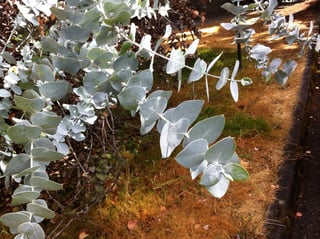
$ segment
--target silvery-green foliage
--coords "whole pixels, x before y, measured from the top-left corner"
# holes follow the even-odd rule
[[[213,196],[222,197],[226,192],[230,181],[240,181],[248,178],[248,174],[241,166],[235,151],[235,144],[233,138],[226,138],[216,142],[224,127],[224,116],[218,116],[203,120],[194,124],[204,104],[204,100],[189,100],[167,110],[168,101],[173,92],[153,89],[153,68],[154,58],[161,43],[171,35],[172,29],[168,25],[163,37],[158,40],[153,50],[150,36],[145,35],[138,44],[135,39],[135,25],[130,23],[132,17],[154,17],[157,10],[161,16],[166,16],[169,9],[167,2],[164,6],[155,1],[151,8],[148,1],[122,0],[81,1],[67,0],[63,4],[55,0],[46,0],[28,1],[24,0],[18,3],[20,12],[16,24],[21,23],[24,27],[38,24],[36,17],[41,12],[47,15],[54,13],[58,20],[48,31],[47,35],[42,37],[40,41],[33,39],[25,42],[20,51],[21,59],[17,60],[4,49],[0,57],[0,67],[4,80],[3,89],[0,89],[0,131],[5,141],[0,151],[3,156],[0,160],[0,168],[8,188],[12,179],[20,184],[13,192],[11,206],[22,205],[24,210],[5,214],[0,217],[0,221],[9,228],[16,238],[45,238],[45,234],[39,223],[45,219],[52,219],[54,214],[45,201],[39,198],[43,190],[61,190],[63,185],[50,180],[45,168],[70,153],[68,139],[83,141],[86,137],[87,126],[94,124],[98,117],[96,111],[114,107],[118,104],[129,111],[133,116],[138,114],[141,122],[140,133],[145,135],[156,127],[160,135],[160,146],[162,157],[170,157],[180,144],[184,148],[176,157],[178,163],[190,169],[191,177],[195,178],[202,174],[201,182]],[[178,74],[181,83],[181,69],[187,66],[192,71],[187,83],[198,81],[205,76],[208,99],[209,97],[208,77],[218,78],[217,89],[221,88],[230,80],[230,89],[234,100],[238,101],[238,83],[246,85],[251,83],[249,79],[235,80],[240,62],[236,62],[230,79],[228,67],[223,69],[220,77],[209,73],[222,54],[220,54],[208,64],[201,59],[197,59],[193,67],[185,65],[185,60],[188,55],[195,53],[200,40],[195,40],[184,53],[181,49],[173,49],[169,57],[160,56],[168,60],[166,70],[168,74]],[[151,58],[150,69],[139,69],[139,57]],[[9,117],[9,112],[13,108],[21,113],[20,118]],[[287,64],[282,71],[289,73],[293,68],[293,64]],[[74,104],[64,102],[71,95],[77,99]],[[70,76],[78,81],[82,77],[76,88],[70,80]],[[52,111],[57,106],[61,107],[61,112]],[[12,125],[7,125],[4,119],[12,120]],[[130,50],[133,45],[138,46],[138,51]],[[20,145],[19,150],[15,149],[15,145]]]
[[[267,67],[269,59],[268,54],[270,54],[272,51],[270,47],[265,46],[261,44],[257,44],[251,48],[249,53],[251,58],[256,60],[256,67],[259,69],[263,69]]]
[[[23,17],[24,18],[19,18],[21,22],[20,21],[20,25],[22,23],[26,24],[25,20],[24,19],[36,26],[40,25],[39,24],[36,17],[40,15],[40,13],[44,13],[47,17],[51,15],[51,11],[50,9],[51,7],[56,5],[58,1],[56,0],[22,0],[21,2],[17,2],[15,3],[18,8],[20,13]]]
[[[228,2],[223,4],[221,7],[235,16],[230,22],[231,23],[221,23],[221,26],[227,30],[230,30],[235,31],[234,43],[248,44],[251,36],[255,33],[254,29],[249,27],[254,25],[259,19],[259,17],[252,18],[248,19],[247,14],[253,11],[256,11],[257,7],[261,6],[265,6],[265,4],[252,3],[249,5],[240,5],[240,1],[236,1],[236,5]]]
[[[320,34],[316,36],[313,36],[314,41],[312,41],[316,43],[314,44],[315,46],[315,49],[318,53],[320,50]]]
[[[275,78],[278,83],[282,85],[286,84],[287,81],[290,74],[296,69],[297,63],[291,59],[283,64],[283,69],[279,69],[275,74]]]
[[[238,60],[237,60],[234,66],[230,81],[230,91],[233,98],[235,102],[237,102],[239,97],[238,83],[237,82],[235,79],[237,73],[239,69],[240,64]]]
[[[293,14],[290,14],[287,21],[286,17],[279,14],[275,14],[271,17],[270,18],[269,33],[273,39],[285,38],[288,44],[292,44],[296,42],[300,45],[301,45],[301,49],[299,53],[299,57],[303,55],[306,47],[307,46],[310,48],[314,45],[316,41],[314,40],[313,29],[313,23],[311,20],[308,33],[302,32],[301,34],[299,25],[294,22],[294,18]]]
[[[16,95],[20,95],[22,92],[19,86],[17,86],[17,85],[20,80],[20,79],[15,72],[9,72],[4,78],[4,88],[7,89],[12,90]]]
[[[231,19],[230,23],[221,23],[221,26],[227,30],[231,30],[235,32],[234,39],[234,43],[239,45],[243,44],[248,52],[249,56],[257,62],[255,66],[259,69],[265,69],[268,64],[268,57],[267,55],[271,52],[270,48],[260,44],[256,44],[254,47],[250,46],[250,40],[251,36],[255,34],[255,30],[251,27],[263,18],[266,22],[270,19],[274,18],[274,8],[278,5],[276,0],[268,1],[256,1],[248,5],[241,5],[241,1],[234,1],[236,4],[227,2],[221,6],[221,7],[235,16]],[[237,99],[237,93],[235,81],[231,81],[230,88],[231,86],[231,92],[234,99]],[[221,75],[217,88],[221,87],[227,82],[223,79],[227,76],[227,69]],[[274,31],[280,31],[278,25],[273,21],[269,26],[269,30],[271,29]],[[253,12],[257,12],[256,13],[261,16],[250,18],[248,14]]]
[[[235,152],[235,141],[230,137],[224,138],[214,144],[220,135],[224,126],[224,116],[216,116],[201,121],[192,127],[185,135],[183,144],[184,148],[176,157],[177,162],[182,166],[190,169],[190,172],[193,179],[202,174],[200,184],[205,186],[212,195],[220,199],[227,192],[230,181],[240,181],[248,179],[248,172],[240,166],[239,158]],[[208,132],[212,132],[212,134],[208,134]]]
[[[255,29],[249,28],[262,19],[265,23],[269,23],[268,28],[272,40],[281,38],[285,38],[288,44],[292,44],[296,42],[302,46],[298,56],[302,56],[307,45],[310,49],[313,45],[317,45],[318,40],[316,40],[312,33],[313,29],[313,22],[310,22],[310,25],[308,33],[301,33],[300,30],[299,25],[294,23],[294,18],[292,14],[289,15],[288,19],[284,16],[274,11],[278,4],[277,0],[266,1],[260,0],[262,1],[255,0],[254,3],[247,5],[240,5],[241,1],[233,1],[236,3],[225,3],[221,7],[235,16],[230,23],[221,23],[221,26],[227,30],[231,30],[235,32],[234,43],[240,44],[244,44],[250,58],[256,60],[256,67],[263,70],[262,74],[268,82],[274,74],[276,82],[280,84],[286,84],[289,76],[295,68],[296,63],[290,60],[283,65],[284,70],[278,70],[279,62],[278,57],[270,62],[268,56],[268,54],[272,51],[269,47],[259,44],[259,43],[254,46],[250,46],[250,37],[255,33]],[[248,14],[254,11],[261,16],[250,18]],[[220,79],[220,85],[224,81]]]

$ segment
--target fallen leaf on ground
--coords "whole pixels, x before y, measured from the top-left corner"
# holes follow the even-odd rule
[[[79,233],[78,238],[79,239],[84,239],[88,237],[89,235],[87,232],[83,231]]]
[[[128,221],[127,227],[129,230],[133,230],[137,227],[138,221],[137,219],[133,219]]]
[[[209,229],[209,225],[204,225],[203,228],[204,230],[208,230]]]

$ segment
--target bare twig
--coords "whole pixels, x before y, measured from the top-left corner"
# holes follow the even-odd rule
[[[118,151],[118,148],[116,143],[115,134],[115,125],[113,116],[112,112],[109,107],[107,107],[108,113],[110,117],[110,123],[107,117],[104,117],[106,124],[107,122],[108,127],[111,132],[112,138],[112,144],[116,151]]]
[[[65,208],[63,204],[58,201],[47,191],[46,192],[50,199],[54,201],[61,210],[65,210],[63,209]]]
[[[67,227],[69,227],[69,225],[73,222],[74,218],[71,218],[59,232],[58,232],[52,237],[49,236],[48,238],[50,239],[54,239],[58,237],[64,230],[66,230]],[[58,224],[59,228],[62,223],[63,222],[64,222],[62,219],[61,222]],[[55,231],[52,232],[55,233]],[[50,236],[52,234],[51,232]]]
[[[87,172],[82,165],[78,157],[76,152],[73,148],[69,138],[67,137],[66,136],[66,141],[69,147],[70,150],[71,148],[72,154],[76,160],[79,166],[85,175],[86,173],[87,175]]]

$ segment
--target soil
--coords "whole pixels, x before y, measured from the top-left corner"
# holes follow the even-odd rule
[[[320,118],[319,104],[320,100],[320,93],[319,89],[320,85],[320,57],[318,53],[316,56],[312,56],[312,63],[313,67],[311,70],[311,78],[309,96],[307,104],[307,108],[305,115],[306,122],[305,123],[306,131],[301,140],[301,145],[305,154],[300,158],[298,160],[296,169],[297,185],[295,197],[296,199],[294,206],[296,213],[293,219],[292,230],[292,234],[291,238],[295,239],[300,238],[320,238],[320,186],[319,182],[320,174],[320,164],[319,160],[320,156],[320,125],[318,121]],[[320,12],[320,8],[318,5],[318,13]],[[301,212],[301,216],[299,216],[298,212]]]

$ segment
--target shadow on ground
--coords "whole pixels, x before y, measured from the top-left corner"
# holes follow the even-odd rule
[[[320,186],[319,182],[320,174],[320,126],[319,122],[320,118],[320,54],[313,51],[309,53],[309,61],[305,70],[300,96],[294,114],[294,122],[285,149],[284,159],[286,160],[280,170],[279,182],[280,188],[276,196],[276,199],[269,209],[269,216],[266,225],[270,232],[269,239],[284,239],[288,238],[293,239],[311,239],[320,237]],[[319,8],[320,3],[313,7]]]

